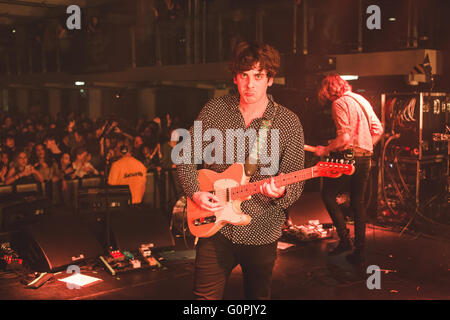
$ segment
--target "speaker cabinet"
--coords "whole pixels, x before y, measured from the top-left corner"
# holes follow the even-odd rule
[[[170,231],[168,219],[166,215],[163,211],[155,209],[132,208],[123,213],[116,212],[111,214],[111,237],[114,248],[120,250],[137,251],[142,244],[150,244],[153,249],[173,249],[175,245],[174,240]]]
[[[62,270],[69,265],[77,263],[86,259],[95,258],[103,253],[101,246],[87,226],[74,216],[60,216],[56,217],[49,217],[37,223],[25,228],[14,236],[13,242],[13,246],[30,266],[32,270],[42,272],[52,272]]]

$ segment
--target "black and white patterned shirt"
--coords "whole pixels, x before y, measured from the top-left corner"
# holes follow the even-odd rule
[[[223,164],[214,163],[210,164],[203,163],[203,168],[219,172],[225,171],[231,164],[227,163],[226,129],[239,129],[246,130],[253,127],[258,133],[263,119],[274,119],[271,129],[279,129],[279,161],[278,171],[274,175],[301,170],[304,166],[304,140],[303,129],[298,116],[286,108],[279,105],[274,117],[275,106],[272,98],[269,94],[269,103],[262,118],[255,118],[247,129],[239,107],[240,95],[227,95],[222,97],[211,100],[203,107],[196,121],[202,121],[202,131],[212,128],[217,129],[223,134]],[[293,204],[300,196],[303,190],[304,182],[299,182],[286,186],[286,193],[280,198],[276,199],[260,194],[253,195],[250,200],[242,201],[241,208],[244,213],[250,215],[252,219],[249,225],[243,226],[226,225],[219,231],[235,244],[254,245],[260,245],[272,243],[280,238],[282,231],[282,227],[286,219],[285,210]],[[192,199],[193,194],[199,190],[197,167],[193,160],[194,151],[192,153],[192,164],[182,164],[177,166],[177,175],[186,195]],[[270,164],[262,165],[259,160],[257,169],[251,178],[250,182],[266,179],[271,176],[261,174],[260,167],[269,168]],[[267,151],[269,158],[271,154],[271,135],[270,130],[267,135]],[[196,141],[194,134],[194,125],[189,130],[191,137],[191,145],[193,150]],[[245,145],[245,158],[246,160],[252,147],[247,139]],[[202,141],[202,151],[209,145],[212,141]],[[238,159],[237,155],[238,149],[237,142],[234,146],[234,159]]]

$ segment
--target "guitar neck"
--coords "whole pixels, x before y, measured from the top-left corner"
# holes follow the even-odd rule
[[[276,187],[280,187],[289,185],[297,182],[304,181],[318,176],[314,174],[314,167],[310,167],[305,169],[286,174],[281,175],[274,177],[274,182]],[[270,178],[238,186],[230,189],[230,196],[231,200],[241,199],[255,194],[260,193],[260,186],[264,184],[265,182],[270,183]]]

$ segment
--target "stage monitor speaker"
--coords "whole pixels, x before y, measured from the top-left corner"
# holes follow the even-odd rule
[[[166,215],[163,211],[156,209],[147,210],[140,208],[131,208],[125,212],[116,212],[111,215],[111,235],[112,243],[114,248],[120,250],[137,251],[141,245],[149,245],[155,249],[173,249],[175,245],[174,240],[170,231],[168,219]]]
[[[32,270],[42,272],[52,272],[62,270],[69,265],[78,263],[86,259],[95,258],[101,255],[103,251],[99,243],[89,229],[75,216],[61,216],[57,217],[50,217],[40,222],[25,228],[14,236],[13,246],[30,266]]]

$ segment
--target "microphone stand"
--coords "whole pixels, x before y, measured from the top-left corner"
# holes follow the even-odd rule
[[[107,250],[112,250],[111,246],[110,223],[110,214],[108,198],[108,191],[109,187],[108,182],[110,164],[110,160],[108,157],[108,151],[106,148],[106,139],[110,134],[114,128],[113,121],[109,120],[106,124],[102,134],[100,135],[100,139],[104,138],[102,143],[103,147],[104,157],[105,162],[104,179],[105,193],[106,213],[105,211],[106,219],[106,246]]]
[[[106,214],[106,244],[107,250],[111,250],[111,244],[110,225],[110,215],[108,197],[108,191],[109,187],[108,182],[109,174],[110,160],[108,156],[108,153],[106,149],[106,140],[104,137],[103,142],[103,148],[105,155],[105,168],[104,172],[105,174],[104,178],[105,192]]]
[[[108,250],[112,250],[111,243],[111,226],[110,228],[111,221],[109,203],[108,201],[109,187],[108,181],[110,168],[111,165],[110,160],[108,157],[108,153],[106,149],[106,138],[113,134],[115,129],[118,128],[118,122],[111,120],[109,120],[105,127],[103,132],[99,138],[103,138],[103,147],[105,159],[105,172],[104,183],[105,187],[106,217],[106,245]]]

